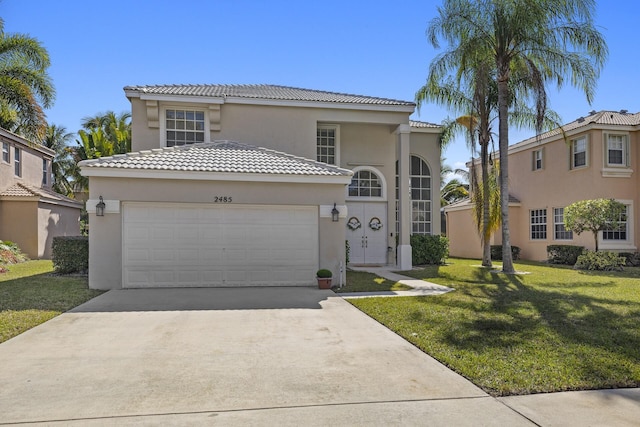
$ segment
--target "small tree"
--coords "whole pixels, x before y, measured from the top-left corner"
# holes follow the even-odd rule
[[[613,199],[596,199],[594,200],[585,200],[576,202],[566,207],[564,211],[564,219],[565,227],[579,235],[586,230],[593,232],[595,244],[595,251],[598,252],[598,232],[603,230],[612,229],[619,227],[621,219],[626,212],[626,205]]]

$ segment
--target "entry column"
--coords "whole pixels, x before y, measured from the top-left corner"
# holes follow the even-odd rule
[[[411,219],[410,180],[410,126],[407,124],[400,124],[395,132],[397,136],[397,148],[396,153],[398,161],[398,176],[399,180],[398,187],[399,191],[398,200],[399,229],[397,259],[397,267],[401,270],[410,270],[412,267],[412,252],[410,244]]]

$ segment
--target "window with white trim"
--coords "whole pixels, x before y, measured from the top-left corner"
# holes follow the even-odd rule
[[[623,134],[606,134],[606,158],[607,166],[622,167],[629,166],[628,161],[628,136]]]
[[[7,163],[10,163],[9,145],[7,142],[3,142],[2,145],[2,160]]]
[[[628,215],[629,207],[625,205],[625,211],[621,213],[617,223],[615,227],[610,227],[602,231],[602,241],[626,241],[628,234]]]
[[[21,169],[21,151],[18,147],[14,147],[14,172],[15,176],[20,177],[22,176]]]
[[[587,166],[587,140],[585,136],[571,141],[571,168],[574,169],[583,167]]]
[[[351,182],[348,188],[348,197],[382,197],[382,183],[380,177],[372,171],[368,170],[360,170],[355,172]]]
[[[573,232],[565,228],[564,219],[564,208],[554,208],[554,240],[573,240]]]
[[[530,238],[533,240],[543,240],[547,238],[547,209],[535,209],[530,211]]]
[[[165,109],[165,141],[167,147],[184,145],[205,142],[205,111],[184,109]]]
[[[339,131],[337,126],[319,125],[317,128],[317,161],[333,165],[337,165],[337,157],[339,138]]]
[[[410,159],[410,175],[411,193],[412,215],[412,234],[431,234],[432,230],[431,188],[431,179],[430,170],[426,162],[418,156],[412,155]]]
[[[534,150],[532,153],[532,167],[534,171],[541,170],[543,167],[543,149],[538,149],[540,150]]]
[[[42,159],[42,169],[43,167],[42,174],[42,185],[44,186],[48,185],[48,163],[46,159]]]

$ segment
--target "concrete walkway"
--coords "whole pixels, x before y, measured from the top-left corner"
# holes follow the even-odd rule
[[[373,273],[381,277],[391,281],[396,282],[412,287],[412,290],[396,291],[363,292],[345,293],[339,293],[341,297],[349,299],[356,298],[379,297],[417,296],[438,295],[449,292],[455,289],[421,280],[415,279],[395,273],[392,269],[395,267],[385,266],[382,267],[349,267],[355,271],[361,271]]]

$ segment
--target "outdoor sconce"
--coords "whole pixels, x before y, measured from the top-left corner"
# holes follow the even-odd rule
[[[99,196],[99,201],[96,206],[96,216],[104,216],[105,208],[105,204],[102,196]]]
[[[331,212],[333,222],[338,222],[339,220],[339,216],[340,212],[338,211],[336,207],[336,203],[334,203],[334,206]]]

